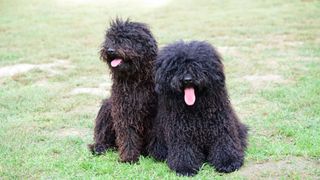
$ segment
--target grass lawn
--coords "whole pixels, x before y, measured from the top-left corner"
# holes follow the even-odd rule
[[[320,179],[320,1],[314,0],[228,0],[224,1],[214,0],[185,1],[181,0],[154,1],[150,0],[131,1],[118,0],[50,0],[46,1],[32,0],[0,0],[0,179],[155,179],[185,179],[174,174],[165,164],[146,157],[141,157],[139,163],[132,165],[119,163],[117,152],[108,152],[105,156],[95,157],[88,152],[86,145],[92,142],[93,124],[101,99],[108,97],[111,83],[107,67],[99,58],[98,51],[110,19],[118,16],[148,23],[159,43],[160,47],[176,40],[205,40],[215,45],[224,58],[228,87],[232,102],[241,120],[250,127],[249,146],[246,152],[245,164],[239,171],[229,174],[218,174],[211,166],[205,165],[194,179],[258,179],[262,178],[291,179]]]

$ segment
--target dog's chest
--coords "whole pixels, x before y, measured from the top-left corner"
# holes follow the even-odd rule
[[[120,108],[124,111],[131,111],[148,114],[150,111],[150,109],[155,108],[156,100],[156,96],[154,91],[150,88],[145,87],[145,88],[141,87],[138,87],[134,88],[128,88],[113,90],[112,95],[113,100],[113,104],[118,106],[114,108]]]
[[[217,123],[213,121],[213,117],[208,117],[206,113],[202,112],[198,111],[200,112],[194,112],[178,114],[172,115],[174,114],[172,114],[168,116],[174,118],[170,120],[168,124],[172,124],[167,127],[168,128],[173,128],[171,132],[176,132],[179,137],[183,136],[183,138],[191,143],[198,144],[202,144],[208,142],[212,142],[217,135],[218,134],[217,129]]]

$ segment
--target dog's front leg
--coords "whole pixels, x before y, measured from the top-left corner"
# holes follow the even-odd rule
[[[95,143],[87,145],[93,154],[100,155],[104,153],[108,148],[112,148],[116,147],[115,142],[115,133],[113,129],[113,124],[111,114],[111,103],[109,99],[105,100],[104,100],[96,118],[94,132],[94,142]]]
[[[240,144],[235,144],[236,140],[232,140],[230,136],[222,136],[215,141],[217,142],[212,143],[212,145],[209,151],[208,158],[208,163],[213,166],[214,166],[217,171],[227,173],[232,172],[238,169],[242,166],[244,159],[244,154],[243,149],[242,149]]]
[[[139,157],[141,153],[143,143],[143,138],[139,134],[135,128],[128,126],[130,127],[118,127],[114,129],[116,129],[117,139],[117,144],[119,149],[120,161],[123,162],[128,162],[133,163],[139,160]]]
[[[179,175],[183,175],[192,176],[196,174],[201,167],[204,162],[204,154],[195,146],[189,143],[183,142],[175,142],[174,144],[170,144],[168,148],[168,155],[167,162],[170,169],[174,170]]]
[[[150,155],[157,160],[162,161],[164,161],[167,157],[168,149],[164,138],[163,131],[160,127],[159,129],[153,129],[151,133],[151,138],[150,142],[148,146],[148,154]]]

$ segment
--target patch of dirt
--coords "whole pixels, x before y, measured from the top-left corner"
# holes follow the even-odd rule
[[[59,137],[84,137],[89,134],[89,129],[84,129],[86,128],[81,129],[77,128],[65,128],[61,129],[55,132],[55,135]]]
[[[94,116],[98,113],[99,109],[100,109],[102,100],[100,100],[95,103],[96,104],[90,105],[91,104],[84,105],[80,105],[74,108],[70,111],[67,113],[73,114],[91,113],[89,114],[93,113],[94,115]]]
[[[34,83],[35,84],[39,86],[45,87],[49,86],[49,83],[47,79],[43,79],[41,80],[40,80]]]
[[[70,93],[71,95],[84,94],[89,94],[101,96],[105,97],[110,95],[110,93],[108,89],[108,87],[111,85],[108,83],[102,83],[98,85],[100,86],[96,88],[88,87],[80,87],[73,89]]]
[[[250,83],[254,88],[258,88],[262,87],[266,85],[266,83],[279,83],[281,84],[290,82],[287,80],[283,79],[283,77],[279,75],[273,74],[269,74],[267,75],[248,75],[243,77],[246,81],[250,82]]]
[[[73,95],[82,94],[87,94],[98,95],[102,95],[106,93],[106,92],[101,89],[97,88],[86,88],[82,87],[84,88],[76,88],[71,91],[72,96]]]
[[[171,1],[169,0],[137,0],[133,1],[121,0],[114,1],[110,0],[56,0],[57,4],[63,6],[71,6],[90,5],[109,5],[109,7],[115,7],[120,4],[127,5],[129,4],[134,5],[151,8],[155,8],[162,7],[166,5]]]
[[[297,47],[303,46],[304,42],[295,40],[294,38],[286,35],[270,35],[265,37],[265,41],[262,43],[257,43],[254,48],[259,51],[259,50],[263,50],[274,49],[274,48],[282,50],[287,50],[288,48]]]
[[[276,68],[279,67],[279,63],[277,61],[273,60],[269,60],[265,62],[262,62],[268,65],[268,67]]]
[[[35,68],[35,65],[29,64],[20,64],[16,65],[10,66],[0,68],[0,77],[11,76],[12,76],[19,73],[24,73],[29,71]]]
[[[149,7],[161,7],[167,5],[169,2],[169,0],[142,0],[142,3],[140,3]]]
[[[57,2],[61,5],[77,5],[88,4],[92,4],[92,3],[96,4],[100,2],[100,0],[57,0]]]
[[[246,80],[251,81],[283,81],[283,78],[281,76],[277,75],[269,74],[271,75],[249,75],[244,77]]]
[[[48,73],[52,76],[57,75],[61,73],[57,68],[68,68],[72,67],[69,61],[61,60],[56,60],[55,62],[46,64],[18,64],[10,66],[2,67],[0,69],[0,78],[2,77],[13,76],[17,74],[26,73],[31,70],[34,69],[39,69]]]
[[[100,89],[104,89],[105,90],[110,88],[111,84],[109,83],[100,83],[99,86]]]
[[[225,46],[221,46],[223,47],[217,47],[217,51],[222,55],[220,56],[224,56],[228,55],[240,57],[241,55],[240,51],[235,47]]]
[[[298,157],[289,157],[287,158],[282,160],[276,161],[270,161],[259,163],[253,163],[245,164],[245,166],[238,171],[239,174],[244,176],[248,178],[249,179],[257,179],[257,177],[275,178],[280,177],[287,176],[291,174],[297,174],[300,176],[305,177],[309,177],[315,176],[307,173],[310,173],[310,169],[316,169],[320,167],[320,160],[306,159],[308,158]]]
[[[102,96],[104,97],[109,96],[108,90],[107,92],[105,89],[101,88],[93,88],[79,87],[81,88],[76,88],[71,91],[70,94],[72,95],[85,94],[89,94],[93,95]]]

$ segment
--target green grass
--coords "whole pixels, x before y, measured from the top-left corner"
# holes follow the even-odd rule
[[[100,83],[105,83],[108,92],[111,84],[107,68],[99,59],[98,51],[110,19],[118,16],[148,23],[159,43],[160,47],[176,40],[206,40],[215,45],[224,57],[228,87],[232,102],[242,121],[250,126],[249,143],[244,167],[237,172],[229,174],[218,174],[211,167],[205,164],[195,179],[244,179],[249,178],[306,179],[318,179],[320,175],[320,20],[320,1],[304,0],[268,0],[211,1],[207,0],[191,1],[173,0],[162,6],[150,6],[142,1],[118,1],[52,0],[46,1],[0,0],[0,68],[17,64],[40,64],[53,63],[60,59],[69,62],[69,66],[52,67],[60,73],[53,75],[42,69],[36,69],[12,76],[0,77],[0,179],[92,179],[165,179],[186,178],[176,176],[164,163],[156,162],[150,158],[141,157],[139,163],[132,165],[119,163],[117,152],[108,152],[105,156],[95,157],[88,152],[86,145],[92,142],[93,122],[101,99],[107,96],[99,96],[87,94],[71,94],[72,90],[79,87],[98,88]],[[246,77],[258,77],[255,82],[249,81]],[[264,80],[258,78],[275,76],[278,78]],[[276,165],[281,163],[281,168]]]

